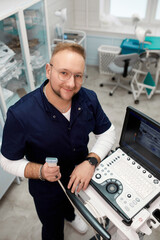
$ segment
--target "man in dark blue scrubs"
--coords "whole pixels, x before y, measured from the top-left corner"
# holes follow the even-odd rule
[[[29,179],[29,189],[30,193],[33,197],[37,212],[42,224],[42,240],[60,240],[64,239],[64,235],[63,231],[64,225],[64,219],[68,220],[72,226],[81,233],[85,233],[88,229],[84,221],[75,215],[74,210],[58,183],[58,179],[73,192],[86,189],[94,173],[95,168],[110,150],[114,142],[114,128],[110,121],[103,111],[97,98],[96,94],[92,91],[82,87],[84,78],[85,60],[85,51],[80,45],[72,43],[61,43],[56,46],[52,55],[50,62],[46,66],[46,73],[47,79],[39,88],[23,97],[15,104],[8,109],[6,122],[5,124],[1,152],[1,165],[7,171],[19,176],[25,177]],[[89,139],[89,135],[92,131],[97,137],[97,141],[89,154],[87,146]],[[55,157],[59,160],[57,166],[51,167],[44,161],[48,157]]]

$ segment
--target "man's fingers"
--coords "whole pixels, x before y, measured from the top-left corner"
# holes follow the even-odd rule
[[[68,184],[68,189],[70,189],[72,185],[76,178],[76,176],[75,175],[71,176],[71,177]]]
[[[74,193],[77,187],[80,182],[81,181],[77,178],[74,182],[71,189],[71,192]]]

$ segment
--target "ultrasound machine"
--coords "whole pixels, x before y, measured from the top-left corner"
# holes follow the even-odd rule
[[[72,203],[86,220],[93,228],[97,234],[92,239],[134,240],[143,239],[143,235],[151,235],[153,230],[160,226],[160,124],[136,109],[132,107],[127,107],[119,144],[119,147],[102,161],[97,167],[88,187],[87,190],[72,194],[70,190],[66,190],[66,194]]]

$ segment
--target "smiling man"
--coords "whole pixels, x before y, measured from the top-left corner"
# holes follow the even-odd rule
[[[68,187],[73,192],[86,189],[94,173],[95,168],[111,149],[115,140],[115,132],[114,127],[102,109],[96,95],[93,91],[82,87],[85,76],[84,72],[85,68],[85,50],[80,45],[73,43],[60,43],[55,48],[51,58],[50,63],[46,64],[46,75],[47,79],[39,88],[23,97],[15,104],[8,109],[6,122],[4,128],[1,152],[1,165],[3,169],[15,175],[28,178],[29,180],[29,189],[30,193],[33,197],[38,216],[42,224],[42,240],[64,240],[64,219],[66,219],[71,226],[81,233],[87,232],[87,225],[79,216],[75,214],[72,206],[65,195],[58,182],[59,179],[67,189]],[[90,153],[88,150],[89,135],[92,131],[95,134],[97,139]],[[59,160],[57,166],[51,167],[44,161],[48,157],[55,157]]]

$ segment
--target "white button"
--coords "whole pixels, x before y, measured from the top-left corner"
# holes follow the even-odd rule
[[[81,109],[79,106],[78,110],[80,111]]]
[[[54,114],[53,116],[54,120],[56,117]]]
[[[125,206],[126,211],[129,211],[130,210],[128,206]]]

